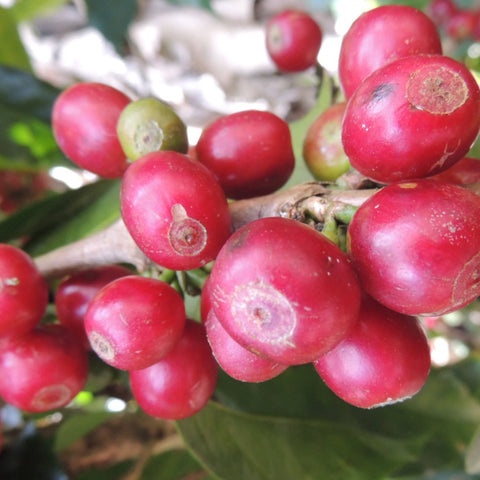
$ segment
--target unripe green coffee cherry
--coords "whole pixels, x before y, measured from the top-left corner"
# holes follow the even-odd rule
[[[117,124],[117,134],[125,154],[130,160],[134,161],[148,153],[163,150],[169,150],[187,154],[188,148],[188,141],[186,127],[184,123],[170,106],[155,98],[144,98],[132,102],[122,111]]]

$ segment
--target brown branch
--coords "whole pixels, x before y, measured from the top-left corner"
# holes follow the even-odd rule
[[[351,205],[357,207],[375,193],[377,189],[355,190],[339,190],[329,184],[317,182],[306,182],[286,190],[280,191],[270,195],[232,202],[230,206],[234,231],[256,219],[267,217],[281,217],[294,219],[301,222],[311,219],[322,224],[327,213],[336,205],[340,206]],[[140,272],[153,268],[162,268],[154,264],[139,250],[127,230],[122,220],[118,221],[101,231],[86,238],[59,248],[35,259],[37,266],[44,276],[49,279],[61,277],[76,270],[93,266],[122,263],[131,264]]]

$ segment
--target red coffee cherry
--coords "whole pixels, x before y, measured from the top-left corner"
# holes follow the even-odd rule
[[[421,180],[390,185],[377,192],[357,210],[348,228],[347,237],[348,252],[365,291],[378,301],[393,310],[410,315],[439,315],[459,309],[476,299],[480,294],[480,197],[462,187],[433,180]]]
[[[196,146],[196,158],[213,172],[227,197],[234,199],[248,198],[271,193],[282,187],[292,174],[295,162],[289,126],[284,120],[272,113],[264,111],[248,110],[221,117],[205,128]]]
[[[271,379],[277,376],[288,368],[286,365],[282,365],[260,356],[242,346],[229,335],[218,320],[213,310],[210,310],[205,322],[204,321],[208,340],[215,358],[221,368],[231,377],[240,381],[254,383],[263,382]]]
[[[8,337],[0,342],[0,396],[8,403],[22,410],[29,412],[43,412],[63,407],[70,403],[85,385],[88,374],[88,360],[87,353],[80,342],[68,328],[57,324],[42,324],[24,335]]]
[[[103,287],[90,303],[85,316],[85,329],[92,348],[102,360],[114,367],[125,370],[133,370],[145,368],[164,358],[177,344],[183,332],[186,317],[184,303],[180,294],[168,284],[156,279],[130,275],[113,281]]]
[[[60,283],[55,294],[55,303],[56,311],[59,322],[72,330],[75,334],[84,344],[87,348],[91,348],[85,331],[84,319],[88,306],[97,293],[107,284],[116,279],[124,276],[131,275],[132,272],[128,268],[117,265],[108,265],[85,269],[74,273],[63,279]]]
[[[218,365],[214,358],[206,337],[204,326],[187,318],[184,332],[182,337],[174,349],[161,361],[145,369],[129,372],[132,392],[140,407],[148,414],[154,417],[177,420],[192,416],[204,408],[212,396],[216,386],[218,371]]]
[[[73,85],[61,93],[54,103],[52,114],[52,128],[59,147],[68,158],[77,165],[102,177],[109,178],[120,178],[128,165],[127,159],[118,139],[116,131],[117,123],[121,113],[130,101],[129,97],[113,87],[98,83],[84,82]]]
[[[444,171],[429,178],[435,180],[439,180],[444,182],[457,184],[460,185],[466,185],[478,182],[480,182],[480,159],[468,157],[464,157],[457,162],[451,167]]]
[[[266,26],[266,47],[269,55],[279,70],[285,72],[301,72],[313,66],[317,63],[318,54],[322,43],[323,33],[319,25],[308,13],[298,10],[285,10],[276,15],[269,20]]]
[[[0,337],[23,334],[33,329],[40,321],[45,313],[48,302],[48,286],[35,264],[29,255],[19,248],[6,244],[0,244],[0,280],[1,284],[0,295]]]
[[[480,92],[477,82],[465,65],[449,57],[437,55],[420,55],[407,57],[390,63],[374,72],[362,82],[348,103],[343,122],[342,140],[345,151],[353,167],[366,176],[380,183],[388,183],[426,177],[447,169],[467,154],[476,138],[480,128]]]
[[[419,320],[415,317],[404,315],[386,308],[369,297],[365,297],[362,302],[358,322],[347,337],[338,345],[314,362],[314,367],[330,389],[346,402],[361,408],[374,408],[402,401],[418,393],[427,380],[431,366],[429,343]]]
[[[161,266],[175,270],[188,270],[200,267],[214,259],[231,232],[231,219],[227,201],[223,191],[212,173],[204,165],[180,153],[168,151],[149,153],[131,164],[122,179],[121,196],[121,213],[126,226],[139,248],[153,261]]]
[[[214,312],[223,327],[240,345],[273,361],[285,365],[291,365],[312,362],[345,337],[356,321],[360,302],[360,288],[355,274],[345,254],[332,242],[311,227],[291,219],[272,217],[253,221],[236,231],[225,244],[215,262],[210,276],[211,300]]]
[[[388,63],[407,56],[422,54],[442,54],[441,38],[433,21],[422,11],[409,6],[399,5],[386,5],[375,8],[364,13],[354,21],[342,41],[339,59],[339,78],[345,95],[348,100],[360,84],[369,74]]]

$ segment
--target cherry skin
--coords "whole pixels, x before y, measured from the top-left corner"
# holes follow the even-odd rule
[[[444,171],[429,178],[435,180],[439,180],[444,182],[457,184],[460,185],[466,185],[478,182],[480,182],[480,159],[468,157],[464,157],[457,162],[451,167]]]
[[[480,90],[476,81],[465,65],[448,57],[437,55],[420,55],[406,57],[390,63],[374,72],[361,83],[348,103],[343,121],[342,140],[345,151],[353,167],[366,176],[380,183],[389,183],[430,176],[447,169],[467,154],[476,138],[480,128]]]
[[[334,181],[341,175],[350,169],[350,162],[344,151],[341,138],[343,117],[346,107],[346,102],[341,102],[332,105],[323,111],[312,123],[309,127],[305,136],[303,146],[303,158],[309,170],[315,179],[323,181]]]
[[[350,404],[363,408],[372,408],[394,403],[407,399],[419,392],[427,380],[431,365],[429,343],[421,324],[416,317],[404,315],[386,308],[369,297],[365,297],[362,302],[358,322],[347,338],[331,350],[314,362],[314,367],[330,389],[338,396]]]
[[[250,351],[242,346],[229,335],[218,320],[212,309],[204,322],[208,340],[215,358],[222,370],[234,379],[245,382],[254,383],[263,382],[274,378],[287,369],[288,367],[262,357]]]
[[[213,172],[227,197],[234,199],[248,198],[272,193],[284,185],[292,174],[295,162],[289,126],[284,120],[270,112],[252,110],[248,110],[224,116],[219,118],[204,129],[195,148],[196,158]]]
[[[362,286],[372,297],[392,310],[411,315],[433,316],[451,312],[465,306],[480,295],[480,222],[480,197],[462,187],[433,180],[425,179],[389,185],[376,193],[357,210],[347,230],[347,249]]]
[[[407,56],[422,54],[442,54],[441,38],[433,21],[420,10],[409,6],[399,5],[386,5],[369,10],[358,17],[353,23],[343,38],[339,58],[339,77],[346,99],[350,98],[356,89],[365,78],[376,70],[388,63]]]
[[[31,330],[39,323],[46,311],[48,302],[48,286],[31,257],[21,249],[7,244],[0,244],[0,280],[1,284],[0,295],[0,337],[23,334]]]
[[[189,417],[197,413],[206,406],[215,389],[218,375],[218,365],[214,358],[206,337],[205,329],[203,325],[187,318],[183,336],[173,350],[161,361],[145,369],[132,371],[129,373],[132,392],[140,407],[148,414],[157,418],[177,420]]]
[[[29,412],[43,412],[63,407],[70,403],[85,385],[88,374],[88,360],[87,353],[80,342],[68,328],[58,324],[42,324],[24,335],[7,337],[0,342],[0,368],[2,372],[0,379],[0,395],[8,403],[22,410]]]
[[[274,16],[267,22],[266,29],[266,46],[268,54],[280,71],[287,72],[300,72],[308,69],[316,64],[319,51],[322,43],[323,33],[317,22],[307,12],[296,10],[285,10]]]
[[[181,295],[167,283],[156,279],[130,275],[115,280],[103,287],[90,303],[85,316],[85,329],[92,348],[103,361],[118,369],[129,370],[146,368],[164,358],[176,345],[182,335],[186,319],[185,308]]]
[[[143,98],[131,102],[124,108],[118,120],[117,127],[117,134],[123,149],[128,158],[133,161],[148,153],[163,150],[171,150],[186,154],[189,149],[186,125],[169,105],[155,98]]]
[[[124,222],[133,239],[146,256],[159,265],[174,270],[188,270],[200,267],[213,260],[231,232],[231,219],[228,204],[223,191],[211,171],[199,162],[183,154],[170,151],[162,151],[148,154],[131,164],[122,178],[121,195],[121,211]]]
[[[128,268],[117,265],[108,265],[85,269],[74,273],[63,279],[60,283],[55,294],[55,304],[57,316],[60,323],[71,329],[87,348],[91,348],[85,331],[84,319],[88,306],[94,297],[105,285],[118,278],[129,275],[132,273]]]
[[[52,126],[54,135],[59,147],[70,160],[82,168],[92,172],[104,178],[120,178],[129,164],[124,153],[116,133],[117,123],[121,113],[130,101],[129,97],[120,91],[112,87],[101,83],[84,82],[73,85],[61,93],[54,103],[52,114]]]
[[[219,321],[232,338],[245,348],[277,363],[291,365],[311,362],[330,349],[345,337],[356,321],[360,302],[360,288],[355,274],[345,254],[332,242],[313,228],[291,219],[272,217],[253,221],[238,230],[230,237],[221,250],[213,266],[210,277],[211,299],[214,312]]]

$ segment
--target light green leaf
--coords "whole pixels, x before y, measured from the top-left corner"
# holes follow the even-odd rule
[[[0,7],[0,64],[6,65],[28,71],[32,70],[31,69],[30,61],[19,35],[16,22],[10,10],[2,7]]]
[[[67,0],[17,0],[11,8],[12,13],[17,22],[31,20],[37,17],[48,13],[56,9],[67,2]]]

